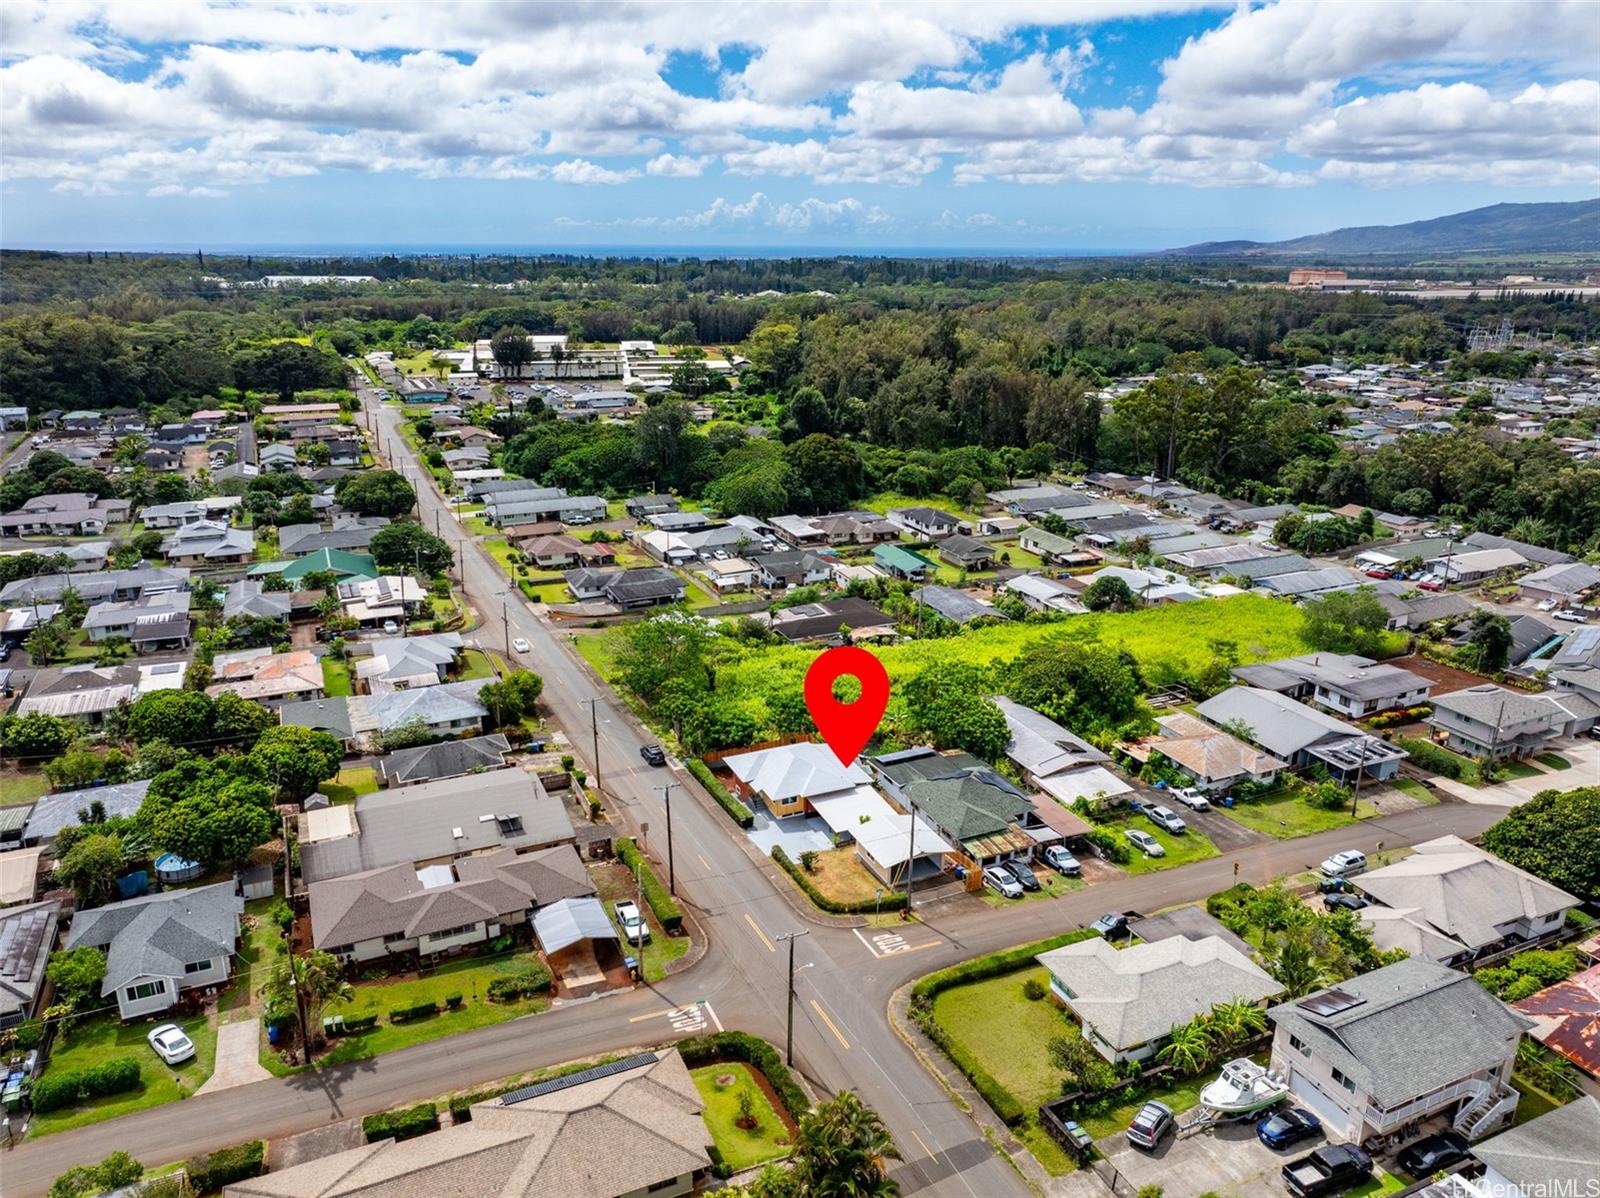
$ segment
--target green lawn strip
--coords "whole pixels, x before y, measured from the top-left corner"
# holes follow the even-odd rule
[[[1121,866],[1130,874],[1141,874],[1168,869],[1217,856],[1218,851],[1208,838],[1193,828],[1182,834],[1175,835],[1157,827],[1141,816],[1106,822],[1102,826],[1121,839],[1132,855],[1131,860]],[[1157,858],[1148,857],[1121,834],[1127,829],[1135,829],[1150,834],[1166,851],[1166,856]]]
[[[1572,763],[1561,755],[1553,753],[1545,753],[1536,755],[1535,760],[1553,770],[1563,770],[1571,768]]]
[[[573,637],[574,647],[595,672],[609,681],[615,677],[617,656],[624,644],[620,626],[598,632],[578,634]]]
[[[1033,965],[985,980],[954,986],[934,997],[933,1016],[960,1049],[973,1059],[1030,1112],[1049,1099],[1059,1096],[1065,1075],[1053,1066],[1046,1050],[1051,1038],[1077,1034],[1076,1025],[1048,996],[1032,1002],[1023,995],[1024,982],[1032,978],[1048,988],[1049,974],[1042,966]]]
[[[36,770],[24,770],[7,767],[4,778],[0,780],[0,806],[13,806],[32,802],[49,792],[50,788],[49,780],[43,773]]]
[[[1129,1100],[1100,1114],[1082,1117],[1078,1122],[1096,1139],[1123,1131],[1146,1101],[1156,1100],[1163,1102],[1177,1114],[1181,1114],[1199,1103],[1199,1090],[1212,1079],[1209,1075],[1179,1080],[1166,1086],[1150,1090],[1132,1087]]]
[[[564,582],[549,582],[536,585],[522,583],[524,592],[536,601],[548,604],[563,604],[572,602],[572,597]]]
[[[490,980],[513,972],[533,958],[528,953],[515,953],[492,960],[464,958],[442,965],[433,975],[418,979],[356,983],[354,1001],[326,1007],[323,1015],[357,1016],[376,1013],[379,1017],[378,1025],[369,1031],[341,1039],[322,1061],[331,1065],[363,1059],[546,1009],[550,1002],[545,996],[508,1002],[489,1003],[485,997]],[[389,1020],[389,1010],[434,1001],[443,1009],[448,995],[460,993],[464,998],[460,1009],[396,1024]]]
[[[1518,779],[1541,776],[1545,772],[1526,762],[1518,761],[1505,762],[1502,768],[1508,778]]]
[[[348,666],[330,654],[322,659],[321,664],[325,694],[329,697],[351,696],[354,692]]]
[[[597,893],[619,934],[623,953],[640,959],[645,981],[658,982],[666,976],[666,966],[689,951],[690,939],[687,935],[672,937],[666,935],[648,904],[642,901],[629,875],[619,866],[595,871],[592,875],[597,887]],[[623,899],[634,900],[652,930],[652,940],[641,947],[627,942],[622,935],[622,929],[616,920],[613,903]]]
[[[257,993],[265,984],[269,970],[284,940],[279,927],[265,916],[276,899],[262,899],[246,902],[245,915],[255,918],[255,928],[241,928],[243,945],[238,955],[234,982],[220,1000],[219,1010],[222,1022],[231,1022],[233,1016],[244,1017]]]
[[[1402,777],[1396,777],[1388,783],[1396,789],[1419,801],[1432,806],[1438,802],[1437,796],[1426,786],[1414,779]]]
[[[1036,891],[1024,891],[1022,899],[1008,899],[986,886],[977,892],[982,900],[991,906],[1003,909],[1024,903],[1053,898],[1080,890],[1087,884],[1080,878],[1069,878],[1052,872],[1040,871],[1037,875],[1042,886]]]
[[[1347,805],[1333,811],[1314,807],[1292,792],[1285,791],[1262,799],[1236,803],[1233,808],[1223,810],[1226,816],[1262,833],[1281,839],[1300,837],[1350,825],[1355,822]],[[1377,814],[1370,803],[1360,802],[1357,810],[1362,818]]]
[[[360,795],[375,792],[378,788],[375,768],[370,766],[343,767],[333,781],[322,783],[320,789],[333,803],[345,803],[352,802]]]
[[[790,1149],[788,1127],[759,1086],[750,1067],[742,1062],[727,1062],[695,1068],[690,1073],[706,1105],[702,1114],[717,1149],[726,1163],[736,1172],[787,1154]],[[749,1130],[737,1126],[740,1093],[750,1094],[757,1126]],[[718,1086],[717,1078],[734,1078],[730,1084]]]
[[[1344,1191],[1346,1198],[1373,1198],[1373,1196],[1395,1193],[1406,1188],[1409,1183],[1380,1168],[1373,1179],[1354,1188]]]
[[[158,1023],[141,1021],[130,1025],[121,1024],[114,1011],[78,1023],[54,1044],[46,1074],[85,1069],[115,1058],[131,1056],[140,1062],[141,1087],[127,1093],[94,1098],[80,1105],[36,1115],[30,1125],[30,1136],[37,1137],[79,1127],[177,1101],[181,1095],[191,1095],[213,1072],[217,1034],[204,1015],[170,1020],[180,1026],[196,1045],[196,1057],[175,1069],[163,1063],[146,1041],[147,1034]]]
[[[495,672],[486,655],[481,650],[469,649],[462,653],[460,665],[459,680],[469,680],[495,677]]]
[[[1030,1116],[1012,1132],[1046,1172],[1053,1176],[1061,1176],[1077,1170],[1077,1163],[1045,1129],[1038,1124],[1037,1116]]]

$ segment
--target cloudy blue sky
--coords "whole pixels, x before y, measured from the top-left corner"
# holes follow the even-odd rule
[[[1600,19],[1591,0],[1395,3],[1329,0],[1223,5],[1157,0],[873,4],[477,3],[88,3],[6,0],[0,9],[0,245],[72,248],[695,246],[875,249],[1142,249],[1227,237],[1278,238],[1349,224],[1400,222],[1501,201],[1574,199],[1600,193]]]

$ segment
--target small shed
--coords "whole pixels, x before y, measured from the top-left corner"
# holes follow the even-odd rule
[[[272,898],[275,892],[274,869],[268,864],[254,864],[239,872],[236,878],[240,893],[246,901]]]

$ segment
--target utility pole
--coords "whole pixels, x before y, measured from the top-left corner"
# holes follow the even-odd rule
[[[509,616],[508,599],[502,594],[502,606],[503,638],[506,650],[509,655],[512,649],[509,633]]]
[[[795,992],[794,980],[795,970],[795,940],[809,934],[809,930],[805,929],[773,937],[778,941],[787,941],[789,946],[788,961],[786,1036],[785,1058],[788,1065],[793,1066],[793,1011]]]
[[[906,867],[906,905],[905,910],[909,913],[912,903],[912,890],[915,858],[915,838],[916,814],[914,802],[908,798],[909,822],[909,833],[908,856]]]
[[[303,1064],[310,1064],[310,1033],[308,1025],[308,1013],[305,998],[296,967],[292,925],[286,937],[287,955],[292,987],[294,991],[297,1006]],[[286,899],[291,893],[292,856],[290,850],[288,813],[283,816],[283,834],[285,862]]]
[[[1363,778],[1368,746],[1370,742],[1370,734],[1364,734],[1361,743],[1361,754],[1353,789],[1351,815],[1352,819],[1357,818],[1357,810],[1360,789]]]
[[[669,876],[669,893],[675,898],[675,875],[672,834],[672,823],[670,797],[670,792],[678,784],[671,783],[655,788],[662,793],[666,812],[667,851]]]
[[[597,789],[601,784],[601,764],[598,737],[596,706],[601,699],[597,696],[586,699],[582,699],[578,701],[589,706],[591,717],[592,750],[595,781]]]

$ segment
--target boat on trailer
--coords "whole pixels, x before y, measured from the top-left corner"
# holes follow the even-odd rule
[[[1199,1096],[1200,1105],[1221,1115],[1249,1114],[1263,1110],[1281,1101],[1289,1092],[1288,1083],[1283,1077],[1248,1059],[1241,1058],[1226,1063],[1222,1068],[1221,1075],[1202,1089]]]

